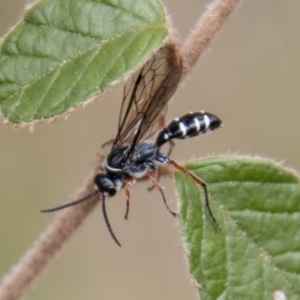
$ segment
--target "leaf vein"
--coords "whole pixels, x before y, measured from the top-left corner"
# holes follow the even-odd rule
[[[234,219],[228,214],[227,217],[228,221],[230,221],[237,229],[241,234],[241,236],[245,236],[249,242],[250,243],[251,243],[263,261],[267,261],[273,269],[283,281],[288,286],[296,293],[297,293],[294,288],[289,282],[284,273],[284,270],[279,269],[275,264],[274,261],[269,253],[265,251],[255,243],[253,239],[244,231],[242,229]]]

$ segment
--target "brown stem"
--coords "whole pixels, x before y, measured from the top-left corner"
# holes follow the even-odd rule
[[[206,11],[199,20],[185,43],[181,49],[183,60],[184,65],[183,78],[189,73],[204,51],[210,43],[212,39],[221,28],[222,26],[228,18],[230,14],[234,12],[241,0],[215,0],[208,6]]]
[[[80,204],[61,211],[50,225],[45,231],[36,241],[30,250],[22,257],[20,261],[3,280],[0,290],[0,300],[13,300],[22,298],[25,293],[50,262],[61,249],[65,243],[72,235],[82,223],[84,219],[93,209],[98,203],[99,195],[98,195]],[[80,198],[90,193],[94,190],[93,181],[96,171],[96,169],[89,177],[83,188],[78,192],[75,198]]]
[[[98,202],[98,195],[78,205],[74,206],[60,212],[52,223],[19,262],[4,279],[0,288],[0,300],[16,300],[22,298],[26,292],[63,246],[80,225],[84,219],[94,208]],[[217,33],[228,17],[235,9],[240,1],[238,0],[217,0],[212,3],[199,21],[182,49],[182,53],[184,61],[184,75],[187,75],[198,60],[204,49],[206,49],[213,37]],[[93,179],[98,169],[91,174],[83,188],[79,191],[75,197],[77,199],[89,194],[93,191]],[[166,170],[165,172],[161,172],[161,175],[168,175],[170,171]]]

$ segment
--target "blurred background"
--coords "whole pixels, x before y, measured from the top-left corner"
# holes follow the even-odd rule
[[[193,140],[178,142],[172,156],[181,162],[202,156],[233,153],[259,155],[281,161],[287,166],[300,171],[300,143],[299,139],[300,119],[300,35],[300,2],[296,0],[285,1],[277,0],[253,0],[244,2],[223,28],[185,83],[181,86],[169,105],[167,120],[191,111],[202,109],[216,114],[224,121],[224,128],[209,135]],[[41,279],[29,293],[28,299],[58,300],[101,299],[113,300],[118,299],[174,299],[197,299],[197,290],[189,277],[179,230],[176,223],[165,208],[158,191],[146,192],[147,183],[143,182],[131,188],[131,208],[129,221],[124,221],[125,201],[122,192],[107,202],[107,208],[112,226],[123,247],[119,248],[113,241],[106,228],[100,207],[94,210]],[[1,277],[17,262],[53,218],[52,214],[41,214],[38,210],[66,203],[81,184],[89,171],[96,163],[96,156],[102,143],[114,137],[116,133],[118,114],[122,92],[122,87],[110,92],[102,99],[89,106],[83,111],[76,112],[66,121],[60,120],[53,125],[40,125],[32,134],[26,129],[16,131],[9,127],[0,126],[0,271]],[[168,0],[164,1],[183,42],[209,1],[196,1]],[[20,0],[0,1],[0,36],[19,20],[26,1]],[[176,210],[177,206],[172,180],[164,179],[162,183],[171,206]]]

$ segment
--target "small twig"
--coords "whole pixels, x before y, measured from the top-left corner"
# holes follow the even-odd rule
[[[183,78],[189,73],[199,59],[201,55],[204,51],[209,46],[212,39],[219,31],[228,18],[230,14],[234,12],[241,0],[216,0],[209,5],[208,5],[206,11],[199,20],[194,29],[189,36],[187,40],[181,50],[184,61],[184,65]]]
[[[81,224],[85,218],[93,209],[98,203],[99,195],[79,205],[67,209],[60,212],[54,220],[41,236],[37,240],[30,250],[24,255],[16,266],[12,268],[11,273],[4,278],[0,291],[0,300],[11,300],[20,299],[46,267],[49,263],[61,249],[67,240],[68,240]],[[83,188],[77,193],[76,198],[79,198],[93,191],[93,179],[98,169],[89,176]]]
[[[31,249],[22,257],[18,265],[11,270],[10,274],[5,277],[0,288],[0,300],[15,300],[20,299],[44,270],[45,270],[49,263],[61,249],[65,243],[77,229],[90,212],[94,209],[98,202],[99,197],[95,196],[89,200],[60,212],[52,223],[35,243]],[[182,53],[184,64],[184,76],[188,74],[212,39],[227,19],[230,14],[234,11],[240,1],[238,0],[216,0],[210,5],[205,13],[198,23],[182,49]],[[90,193],[94,190],[93,183],[93,178],[99,170],[98,168],[93,171],[83,188],[73,197],[76,199],[80,198]],[[169,170],[167,169],[160,175],[169,175]]]

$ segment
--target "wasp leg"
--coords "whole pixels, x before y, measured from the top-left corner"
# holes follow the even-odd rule
[[[106,142],[101,145],[101,148],[106,148],[104,147],[111,146],[113,144],[114,140],[115,139],[112,139]]]
[[[169,149],[167,153],[167,155],[169,158],[171,154],[175,145],[175,142],[173,140],[169,140],[168,142],[169,146]],[[166,121],[164,117],[162,118],[158,121],[159,123],[159,130],[161,130],[165,128],[166,126]],[[146,188],[149,190],[147,191],[152,191],[155,187],[155,185],[151,185],[153,186]],[[157,182],[161,181],[160,180],[160,174],[158,173],[156,177]]]
[[[158,183],[160,180],[160,173],[157,171],[156,170],[154,175],[153,173],[153,176]],[[151,191],[156,187],[153,183],[152,186],[151,186],[147,188],[149,192],[150,191]]]
[[[170,156],[175,145],[175,142],[174,141],[170,139],[168,142],[169,144],[169,149],[167,153],[168,156]],[[167,124],[165,119],[164,117],[160,119],[159,122],[159,129],[162,130],[166,128]]]
[[[125,219],[128,220],[129,208],[130,204],[129,206],[130,195],[129,186],[135,181],[133,180],[135,179],[132,178],[128,179],[125,185],[125,189],[126,203],[126,208]]]
[[[174,141],[173,140],[169,140],[169,150],[167,154],[167,156],[171,157],[170,156],[171,154],[175,145],[176,145]]]
[[[111,150],[108,148],[111,148],[114,142],[114,140],[112,139],[102,144],[101,147],[102,150],[98,152],[97,157],[98,155],[99,161],[100,166],[105,160],[107,156],[110,153],[107,151]],[[101,167],[101,170],[105,168],[103,167]]]
[[[154,187],[156,187],[160,192],[163,198],[163,200],[169,212],[175,217],[178,215],[172,211],[168,205],[164,194],[163,191],[162,187],[155,178],[155,171],[153,171],[148,174],[149,179],[152,181]]]
[[[169,150],[167,154],[168,158],[170,156],[175,145],[176,145],[174,141],[173,140],[169,140],[168,142],[170,147],[169,146]],[[159,171],[156,176],[156,181],[159,182],[160,180],[160,176],[161,178]],[[147,191],[152,191],[155,187],[155,185],[151,185],[153,186],[146,188],[149,190]]]
[[[210,207],[208,198],[207,185],[202,179],[195,175],[195,174],[184,167],[180,165],[173,160],[170,160],[170,162],[176,169],[185,174],[189,176],[197,183],[203,188],[205,195],[205,200],[206,206],[208,210],[209,214],[213,221],[215,223],[219,230],[221,230],[221,227],[215,218]]]
[[[99,168],[99,172],[104,173],[105,173],[106,170],[105,169],[104,163],[107,156],[108,155],[105,155],[101,153],[97,155],[99,156],[98,157],[99,163],[98,162]]]

